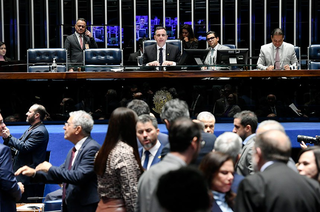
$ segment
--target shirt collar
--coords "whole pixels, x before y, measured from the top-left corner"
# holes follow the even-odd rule
[[[77,152],[80,148],[81,148],[83,144],[88,137],[89,136],[85,137],[78,142],[77,142],[75,146]]]
[[[267,162],[261,167],[260,172],[262,172],[268,167],[274,163],[276,162],[274,161],[269,161]]]
[[[256,133],[252,134],[246,138],[243,142],[244,146],[253,136],[254,138],[255,134]]]
[[[166,44],[162,47],[161,47],[157,45],[157,50],[160,50],[158,49],[163,48],[164,51],[166,48]]]

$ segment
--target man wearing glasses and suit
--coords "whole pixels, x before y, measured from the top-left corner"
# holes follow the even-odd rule
[[[217,33],[213,31],[208,31],[206,34],[206,39],[209,45],[209,47],[210,51],[209,51],[207,56],[204,62],[205,65],[215,65],[216,63],[217,54],[217,50],[231,49],[227,46],[226,46],[219,44],[219,37]]]

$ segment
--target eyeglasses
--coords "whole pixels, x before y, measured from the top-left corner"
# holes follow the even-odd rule
[[[211,37],[209,38],[205,39],[208,41],[215,39],[217,37]]]

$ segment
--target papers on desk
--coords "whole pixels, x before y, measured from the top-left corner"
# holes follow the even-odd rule
[[[17,204],[16,208],[17,210],[17,212],[40,212],[44,211],[44,204],[42,203],[28,203],[26,204]]]
[[[292,103],[288,106],[299,116],[303,115],[302,114],[301,112],[300,114],[300,110],[293,104],[295,103]]]

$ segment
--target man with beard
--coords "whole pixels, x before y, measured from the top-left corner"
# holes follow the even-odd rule
[[[156,196],[156,191],[158,183],[159,178],[170,171],[178,169],[189,164],[196,159],[200,149],[201,143],[201,133],[202,129],[200,124],[191,121],[190,118],[184,117],[180,117],[173,122],[170,126],[169,131],[169,142],[171,147],[170,151],[162,161],[152,167],[142,175],[139,181],[138,186],[138,201],[136,211],[147,212],[153,212],[164,211],[159,204],[158,200]]]
[[[2,136],[4,141],[3,143],[11,148],[13,159],[13,170],[14,172],[24,165],[34,168],[39,164],[46,160],[46,151],[49,138],[48,132],[43,122],[43,121],[47,114],[46,110],[44,106],[37,104],[33,104],[29,109],[25,116],[27,116],[26,121],[31,125],[24,133],[19,139],[14,137],[10,134],[10,130],[6,127],[1,136]],[[23,183],[25,187],[25,192],[24,192],[20,201],[23,202],[28,202],[27,197],[43,197],[44,184],[34,184],[30,182],[30,178],[25,176],[17,176],[17,181]]]
[[[158,124],[156,118],[146,114],[142,114],[144,115],[139,116],[138,121],[136,127],[137,137],[142,146],[143,147],[139,148],[139,152],[141,159],[142,166],[143,166],[145,170],[149,169],[151,166],[161,161],[161,153],[163,146],[159,141],[157,137],[158,137],[160,131],[158,127]]]

